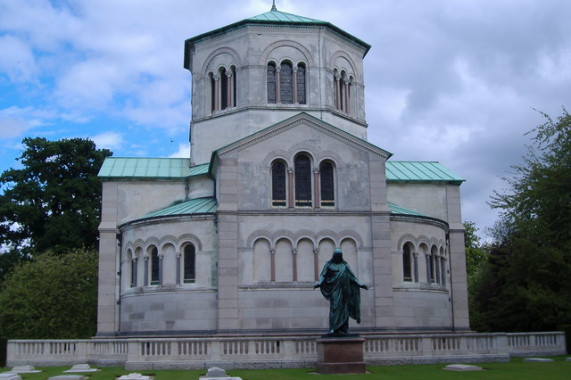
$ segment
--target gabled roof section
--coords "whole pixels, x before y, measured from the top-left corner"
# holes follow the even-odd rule
[[[388,182],[416,182],[420,183],[427,182],[437,182],[450,183],[460,185],[465,180],[443,166],[439,162],[433,161],[386,161],[386,177]]]
[[[203,164],[190,167],[190,159],[184,158],[133,158],[107,157],[104,162],[97,176],[102,180],[109,179],[143,179],[147,178],[151,179],[178,179],[208,174],[208,164]]]
[[[355,136],[347,132],[313,116],[305,112],[301,112],[293,116],[236,141],[218,149],[212,153],[210,164],[210,171],[212,171],[216,157],[224,153],[252,143],[258,142],[266,136],[270,136],[278,132],[283,129],[288,129],[304,121],[311,125],[328,130],[330,133],[346,140],[349,142],[387,158],[391,157],[392,153]]]
[[[190,65],[189,58],[191,53],[194,49],[194,44],[203,39],[216,36],[221,35],[230,31],[250,25],[289,25],[293,27],[308,26],[319,26],[326,27],[338,34],[365,48],[364,57],[372,46],[338,27],[328,22],[278,11],[274,4],[270,11],[259,15],[236,22],[228,25],[199,35],[186,40],[185,43],[185,54],[184,67],[190,70]]]

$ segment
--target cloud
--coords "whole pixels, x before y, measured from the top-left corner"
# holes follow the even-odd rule
[[[0,138],[5,139],[21,137],[22,136],[29,131],[37,127],[48,124],[49,120],[53,119],[54,115],[52,112],[48,111],[40,110],[29,107],[21,108],[16,106],[12,106],[4,109],[0,109]]]
[[[189,158],[190,156],[190,144],[179,144],[178,149],[178,151],[170,155],[169,154],[169,158]]]
[[[5,52],[4,54],[0,54],[0,76],[5,75],[12,83],[35,82],[38,74],[38,69],[36,65],[36,61],[30,46],[23,41],[10,35],[3,36],[0,36],[0,51]]]
[[[117,132],[109,131],[93,136],[89,138],[94,141],[98,149],[108,149],[112,151],[115,150],[120,149],[124,143],[123,134]]]

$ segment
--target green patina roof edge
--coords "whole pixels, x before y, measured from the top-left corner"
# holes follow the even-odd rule
[[[437,161],[386,161],[386,174],[387,182],[391,183],[414,183],[437,182],[450,183],[459,185],[466,180],[464,179],[442,165]]]
[[[309,18],[275,10],[272,9],[268,12],[249,18],[241,20],[196,36],[185,40],[185,68],[189,68],[186,65],[190,53],[191,45],[203,39],[223,34],[232,30],[251,25],[279,25],[302,26],[315,26],[326,27],[365,48],[364,57],[370,49],[371,45],[367,43],[338,27],[328,22]],[[270,15],[277,17],[268,17]]]
[[[125,223],[123,225],[135,223],[147,220],[151,220],[170,217],[189,216],[201,216],[214,215],[217,211],[218,204],[215,197],[201,197],[182,202],[148,213],[141,217]],[[398,215],[413,216],[427,218],[432,218],[424,214],[407,209],[390,202],[388,202],[389,210],[392,215]]]
[[[430,217],[426,215],[421,213],[406,209],[406,208],[402,207],[390,202],[388,202],[389,209],[391,214],[401,215],[405,215],[423,217]]]
[[[186,158],[153,158],[131,157],[114,157],[112,156],[105,159],[99,171],[98,176],[101,180],[112,179],[146,179],[150,178],[163,179],[172,179],[189,178],[208,174],[209,163],[190,166],[190,159]],[[168,172],[163,169],[162,173],[151,175],[142,169],[148,166],[148,162],[162,163],[179,162],[177,175],[170,170]],[[137,168],[138,174],[133,173],[134,169],[129,173],[125,173],[125,169],[128,163],[134,163],[133,168]],[[155,169],[159,171],[162,169]]]
[[[465,181],[439,163],[434,161],[386,161],[386,172],[387,182],[392,183],[429,183],[440,182],[456,184],[460,184]],[[98,176],[101,180],[136,179],[182,179],[195,177],[205,175],[211,175],[211,167],[212,163],[206,163],[188,167],[185,172],[178,175],[166,174],[158,175],[125,173],[123,170],[121,173],[113,173],[113,164],[119,162],[136,161],[141,163],[147,161],[165,160],[189,162],[189,159],[173,158],[136,158],[114,157],[107,157],[100,170]],[[437,175],[427,172],[415,172],[410,170],[413,166],[417,168],[419,164],[424,168],[432,168],[442,175]],[[395,175],[392,171],[396,165],[409,170],[409,175]]]

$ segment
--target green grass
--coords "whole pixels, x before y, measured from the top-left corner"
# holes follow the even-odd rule
[[[549,363],[528,363],[519,358],[512,359],[509,363],[489,363],[477,364],[485,370],[474,372],[456,372],[443,370],[444,364],[367,367],[369,374],[355,375],[323,375],[317,374],[311,369],[250,370],[228,370],[227,375],[235,377],[240,377],[244,380],[341,380],[345,379],[358,380],[410,380],[414,379],[431,380],[443,380],[454,379],[469,380],[474,379],[497,380],[510,380],[514,379],[523,380],[567,380],[571,379],[571,362],[564,361],[566,357],[552,357],[556,361]],[[106,367],[97,372],[87,374],[90,380],[112,380],[121,375],[135,372],[154,376],[156,380],[197,380],[201,376],[205,376],[206,370],[157,370],[127,371],[120,367]],[[60,375],[71,366],[64,367],[42,367],[43,372],[36,374],[21,374],[23,380],[45,380],[52,376]],[[0,373],[10,370],[8,368],[1,368]]]

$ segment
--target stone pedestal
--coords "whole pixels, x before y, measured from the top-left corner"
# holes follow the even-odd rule
[[[317,346],[318,359],[317,366],[317,371],[322,374],[347,374],[366,373],[365,364],[363,358],[363,346],[364,338],[356,337],[324,337],[316,340]]]

